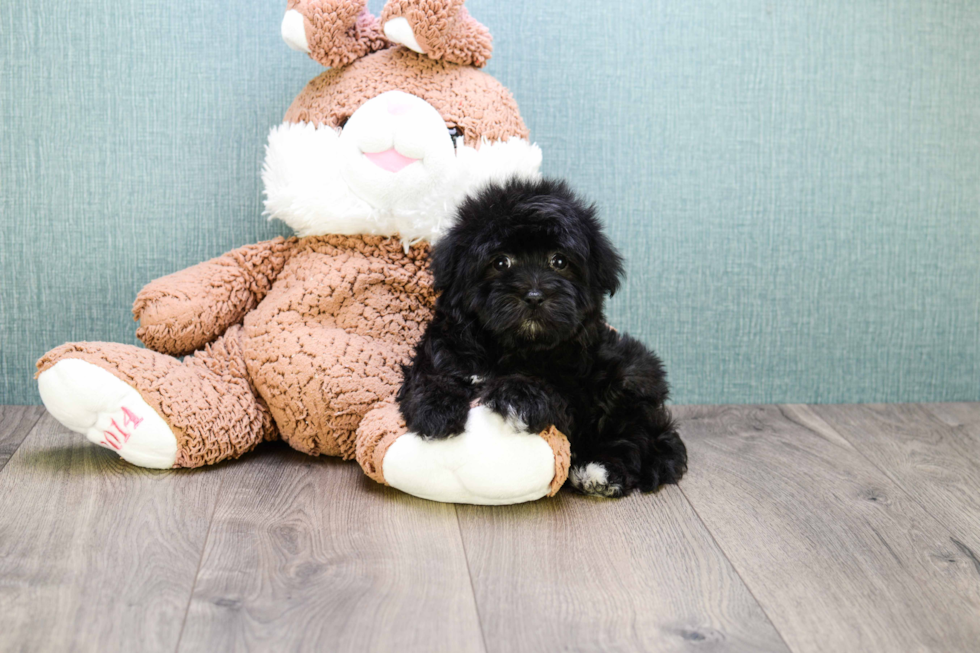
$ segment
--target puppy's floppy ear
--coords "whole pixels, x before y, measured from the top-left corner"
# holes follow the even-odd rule
[[[565,181],[556,179],[542,181],[543,193],[551,196],[551,204],[557,204],[559,214],[573,213],[581,222],[584,228],[583,236],[588,246],[588,269],[591,283],[603,294],[614,295],[619,288],[624,272],[623,260],[614,245],[603,232],[596,205],[587,203],[576,195]],[[541,207],[549,203],[539,201],[536,210],[541,213]]]
[[[449,289],[457,273],[456,269],[457,255],[457,246],[453,234],[449,234],[434,245],[429,256],[430,267],[433,277],[433,288],[438,292],[443,292]]]
[[[593,234],[590,245],[590,271],[594,279],[603,292],[613,296],[619,288],[624,274],[623,259],[606,235],[597,229]]]

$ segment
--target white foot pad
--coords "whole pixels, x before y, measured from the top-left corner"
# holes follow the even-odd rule
[[[58,421],[71,430],[84,435],[93,443],[115,450],[126,461],[142,467],[163,469],[172,467],[176,459],[177,445],[175,436],[163,419],[146,403],[137,391],[104,369],[79,359],[64,359],[42,373],[38,379],[38,386],[44,406]]]
[[[412,495],[437,501],[483,505],[504,505],[536,500],[548,494],[555,472],[554,451],[540,435],[516,430],[515,425],[483,406],[471,408],[464,433],[442,440],[425,440],[413,433],[408,433],[397,439],[388,449],[383,462],[383,475],[390,485]]]

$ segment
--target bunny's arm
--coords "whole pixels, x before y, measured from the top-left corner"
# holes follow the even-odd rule
[[[255,307],[267,293],[289,258],[297,240],[279,238],[242,247],[215,258],[150,282],[139,292],[133,307],[134,319],[141,323],[136,336],[150,349],[175,356],[186,355],[211,342],[231,326],[240,323],[246,313]]]

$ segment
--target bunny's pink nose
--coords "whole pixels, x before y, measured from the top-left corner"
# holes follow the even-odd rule
[[[392,148],[385,151],[374,153],[365,153],[365,155],[371,162],[387,171],[395,173],[418,160],[401,154]]]
[[[388,104],[388,112],[393,115],[403,115],[409,112],[410,106],[406,103],[400,102],[396,100],[391,100]]]

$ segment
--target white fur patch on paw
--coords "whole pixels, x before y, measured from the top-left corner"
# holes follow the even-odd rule
[[[604,466],[598,463],[588,463],[587,465],[574,467],[570,470],[569,479],[573,487],[586,494],[605,497],[615,497],[621,495],[621,486],[608,483],[608,473]]]
[[[298,10],[287,10],[281,25],[281,36],[285,42],[291,49],[309,54],[310,50],[306,34],[305,24],[303,15]]]
[[[545,440],[536,434],[516,430],[500,416],[484,406],[475,406],[470,410],[464,433],[444,439],[426,440],[413,433],[404,434],[390,446],[383,461],[383,474],[388,484],[411,495],[442,502],[488,505],[504,505],[536,500],[547,495],[555,473],[554,452]]]
[[[516,411],[512,407],[508,410],[508,414],[504,421],[511,430],[518,432],[526,432],[528,428],[527,424],[522,420]]]
[[[93,364],[77,359],[63,359],[38,376],[38,386],[44,406],[59,422],[71,430],[86,436],[89,441],[117,452],[124,460],[141,467],[164,469],[173,467],[177,453],[177,440],[166,422],[147,404],[136,390],[107,371]]]
[[[406,18],[402,17],[397,17],[385,23],[383,29],[386,37],[391,41],[402,45],[420,54],[426,54],[418,42],[411,27]]]

